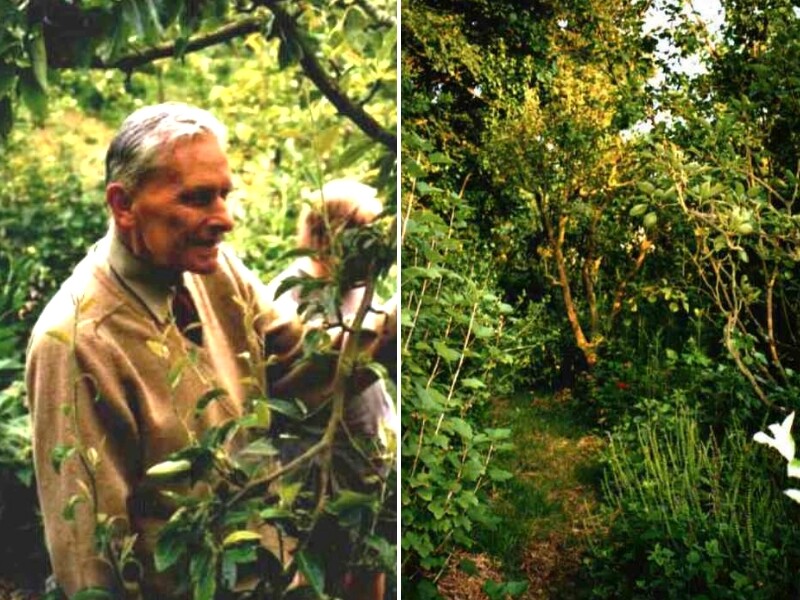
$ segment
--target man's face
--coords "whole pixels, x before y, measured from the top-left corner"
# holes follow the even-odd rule
[[[130,229],[128,238],[134,254],[156,265],[176,270],[205,274],[214,272],[217,267],[218,246],[224,235],[233,228],[233,220],[225,200],[232,186],[228,162],[215,137],[210,134],[180,141],[162,156],[159,171],[140,186],[133,195],[130,207]]]

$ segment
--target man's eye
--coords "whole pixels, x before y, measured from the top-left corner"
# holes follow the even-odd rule
[[[207,205],[213,202],[217,193],[215,190],[195,190],[186,192],[181,195],[181,201],[186,204],[202,206]]]

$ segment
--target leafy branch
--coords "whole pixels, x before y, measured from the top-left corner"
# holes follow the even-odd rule
[[[166,58],[179,58],[187,53],[201,50],[246,35],[263,31],[269,20],[261,16],[253,16],[223,26],[213,32],[193,37],[189,40],[179,39],[174,42],[157,45],[134,53],[106,61],[99,57],[95,57],[90,64],[90,68],[101,69],[118,69],[126,72],[130,72],[137,68],[148,64],[156,60]]]
[[[326,98],[346,117],[352,121],[367,135],[387,147],[392,153],[396,154],[397,140],[396,135],[385,129],[362,107],[360,102],[355,102],[348,97],[328,74],[317,59],[310,45],[299,32],[293,18],[276,2],[265,1],[264,5],[272,12],[284,38],[286,43],[296,44],[302,54],[299,62],[304,72]],[[212,32],[194,37],[187,41],[180,39],[170,43],[162,44],[108,61],[96,57],[90,64],[91,68],[104,69],[117,69],[128,72],[159,59],[168,58],[179,58],[187,53],[197,51],[253,33],[263,32],[270,20],[262,16],[252,16],[224,26]]]
[[[394,155],[397,150],[397,139],[396,135],[380,126],[360,105],[355,103],[345,95],[333,79],[329,76],[315,56],[314,52],[307,40],[299,33],[294,20],[275,0],[264,0],[264,4],[275,16],[276,23],[287,40],[291,40],[295,42],[301,51],[300,64],[306,75],[339,111],[355,123],[365,134],[386,146]]]
[[[378,89],[373,89],[366,99],[354,100],[349,97],[323,67],[305,33],[299,30],[295,19],[277,1],[264,0],[253,5],[266,7],[273,15],[255,14],[222,26],[215,30],[189,38],[181,37],[171,42],[155,45],[112,58],[94,56],[88,63],[88,67],[96,69],[116,69],[127,73],[160,59],[181,57],[188,53],[201,50],[254,33],[266,34],[272,24],[276,25],[283,44],[298,56],[298,62],[304,73],[343,116],[350,120],[370,138],[382,144],[393,154],[397,154],[397,136],[391,131],[383,127],[362,107]],[[68,35],[72,42],[54,38],[50,40],[47,55],[43,49],[32,57],[32,62],[44,74],[48,59],[50,68],[62,69],[80,66],[81,61],[65,44],[75,43],[75,39],[82,35],[91,38],[101,35],[96,18],[91,18],[91,12],[71,9],[78,14],[71,17],[79,29],[55,33],[56,37],[61,34]],[[43,22],[34,24],[41,30]],[[373,18],[378,17],[372,12],[367,13]],[[42,83],[42,93],[47,86]],[[44,82],[44,75],[38,78]],[[384,26],[385,21],[377,21]]]

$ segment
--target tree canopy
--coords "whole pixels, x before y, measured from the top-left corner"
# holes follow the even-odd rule
[[[316,87],[338,110],[368,136],[395,153],[397,140],[392,122],[370,114],[370,101],[377,96],[394,98],[394,66],[379,63],[391,56],[395,44],[393,3],[360,1],[335,3],[313,2],[298,5],[270,0],[254,2],[159,0],[92,1],[38,0],[17,3],[4,0],[0,8],[3,26],[0,32],[0,134],[6,135],[12,126],[16,107],[22,101],[39,120],[45,117],[47,104],[48,72],[54,69],[119,69],[129,76],[137,70],[145,70],[158,58],[180,59],[188,53],[256,33],[268,40],[280,40],[279,65],[284,68],[297,63]],[[353,70],[373,68],[368,86],[354,84]],[[364,65],[364,56],[377,57],[378,64]],[[328,40],[323,34],[331,28],[337,33]],[[384,47],[383,53],[364,51],[367,46],[371,50]]]

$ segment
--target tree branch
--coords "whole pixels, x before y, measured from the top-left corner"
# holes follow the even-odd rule
[[[340,112],[352,121],[369,137],[383,144],[390,151],[396,155],[397,149],[397,138],[395,134],[385,129],[366,112],[362,107],[350,100],[327,74],[315,56],[313,50],[302,36],[298,34],[297,28],[293,19],[275,0],[264,0],[264,5],[275,15],[276,23],[286,36],[294,40],[300,48],[302,53],[300,64],[303,70],[316,86]]]
[[[302,53],[300,65],[306,75],[339,112],[358,126],[366,135],[384,145],[393,155],[397,154],[397,136],[384,128],[356,102],[352,101],[326,72],[303,37],[299,33],[293,19],[276,1],[264,0],[263,4],[272,12],[283,34],[297,43]],[[95,57],[89,66],[98,69],[117,69],[128,72],[162,58],[170,58],[196,51],[253,33],[261,32],[266,24],[265,18],[260,16],[252,16],[224,26],[211,33],[195,37],[184,43],[179,41],[158,45],[108,62]]]
[[[226,25],[211,33],[196,37],[190,40],[182,47],[179,41],[158,45],[136,53],[118,58],[108,63],[96,57],[91,63],[90,67],[100,69],[117,69],[125,71],[129,71],[162,58],[176,57],[185,53],[197,51],[242,36],[262,31],[266,22],[263,17],[249,17],[233,23]]]

